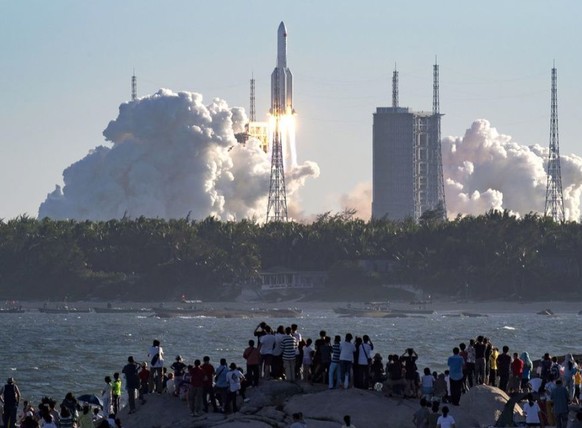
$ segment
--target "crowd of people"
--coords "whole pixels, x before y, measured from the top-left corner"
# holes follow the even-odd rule
[[[555,425],[559,428],[566,427],[570,404],[580,404],[582,374],[578,364],[570,354],[561,360],[546,353],[536,366],[527,352],[511,352],[508,346],[497,347],[486,337],[478,336],[456,346],[447,361],[448,369],[441,373],[417,366],[419,356],[413,348],[405,349],[402,354],[388,354],[386,364],[368,335],[354,336],[350,333],[331,337],[323,329],[315,339],[303,337],[297,324],[273,328],[263,321],[255,329],[241,357],[246,363],[246,372],[235,362],[228,363],[223,357],[215,367],[207,355],[188,364],[178,355],[170,365],[166,365],[164,351],[159,340],[154,340],[147,354],[148,361],[138,362],[130,355],[121,371],[105,377],[100,403],[81,403],[69,392],[58,407],[57,401],[45,396],[37,407],[26,401],[19,415],[20,391],[11,377],[0,391],[0,399],[4,405],[3,417],[4,427],[13,428],[18,421],[23,428],[45,427],[50,428],[117,428],[122,426],[118,416],[123,388],[127,391],[129,415],[137,410],[137,401],[146,404],[147,394],[167,394],[186,401],[192,415],[198,417],[210,411],[221,413],[237,413],[241,401],[246,401],[245,391],[269,379],[325,385],[328,389],[345,389],[354,388],[384,391],[387,395],[420,400],[420,409],[414,414],[413,425],[419,428],[443,428],[455,426],[454,416],[450,413],[448,405],[459,406],[461,395],[478,385],[495,386],[511,395],[521,394],[527,426]],[[306,426],[302,416],[293,422],[295,427]],[[582,413],[576,418],[582,428]]]

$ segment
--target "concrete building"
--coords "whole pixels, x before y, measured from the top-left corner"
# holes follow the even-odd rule
[[[398,107],[398,73],[394,71],[393,84],[393,107],[378,107],[373,117],[373,176],[372,217],[399,220],[411,218],[417,221],[426,210],[440,210],[440,216],[444,218],[446,214],[446,208],[444,191],[440,137],[440,127],[441,115],[439,111],[438,92],[438,65],[435,65],[433,104],[433,112],[415,112],[406,107]]]

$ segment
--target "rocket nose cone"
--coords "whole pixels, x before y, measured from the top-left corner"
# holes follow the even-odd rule
[[[283,35],[285,38],[287,35],[287,31],[285,25],[283,21],[282,20],[278,28],[278,33],[279,35]]]

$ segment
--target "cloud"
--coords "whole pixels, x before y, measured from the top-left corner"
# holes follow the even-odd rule
[[[107,220],[124,216],[137,217],[182,218],[189,214],[193,218],[203,218],[212,215],[225,220],[255,217],[264,220],[268,196],[270,169],[270,158],[261,150],[257,141],[251,139],[243,146],[236,141],[235,133],[242,132],[247,119],[242,108],[230,108],[224,100],[215,99],[208,105],[204,105],[202,95],[188,92],[175,93],[164,88],[153,95],[122,104],[117,118],[109,123],[103,134],[113,147],[99,146],[63,171],[64,187],[56,186],[39,208],[39,218]],[[307,178],[319,176],[319,168],[314,162],[306,162],[291,169],[288,173],[288,198],[292,202]]]
[[[447,137],[442,139],[442,152],[447,210],[450,219],[458,215],[480,215],[491,209],[501,210],[506,209],[517,215],[524,215],[531,212],[543,214],[545,207],[545,196],[547,181],[545,167],[548,156],[548,148],[537,145],[527,146],[514,141],[511,136],[500,134],[485,118],[474,121],[463,137]],[[579,221],[581,212],[580,202],[582,194],[582,158],[574,154],[566,155],[560,154],[565,216],[567,220]],[[341,203],[343,208],[369,207],[371,203],[371,184],[360,183],[346,195],[342,196]],[[368,212],[359,209],[361,218],[367,218]]]

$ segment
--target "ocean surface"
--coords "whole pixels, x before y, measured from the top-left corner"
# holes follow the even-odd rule
[[[165,319],[139,314],[102,314],[92,313],[70,314],[47,314],[33,311],[20,314],[0,314],[0,361],[0,381],[13,376],[24,397],[36,403],[46,394],[60,401],[69,390],[76,395],[101,392],[104,377],[122,369],[130,354],[138,361],[150,361],[145,355],[154,338],[160,339],[165,355],[166,365],[170,365],[179,353],[188,363],[207,354],[215,365],[221,357],[245,367],[242,353],[260,319],[169,318]],[[448,317],[438,313],[416,317],[384,319],[380,318],[347,318],[338,316],[331,309],[319,310],[304,310],[302,317],[290,319],[278,318],[265,319],[272,326],[298,324],[303,337],[316,338],[320,330],[325,329],[328,335],[351,333],[355,335],[368,334],[386,363],[387,354],[401,354],[410,346],[419,354],[418,367],[441,371],[446,368],[446,361],[454,346],[480,334],[490,337],[495,346],[509,345],[511,352],[529,352],[532,359],[540,358],[545,351],[553,354],[582,353],[582,331],[579,327],[582,317],[574,313],[560,314],[550,317],[533,314],[491,314],[487,317],[469,318]]]

